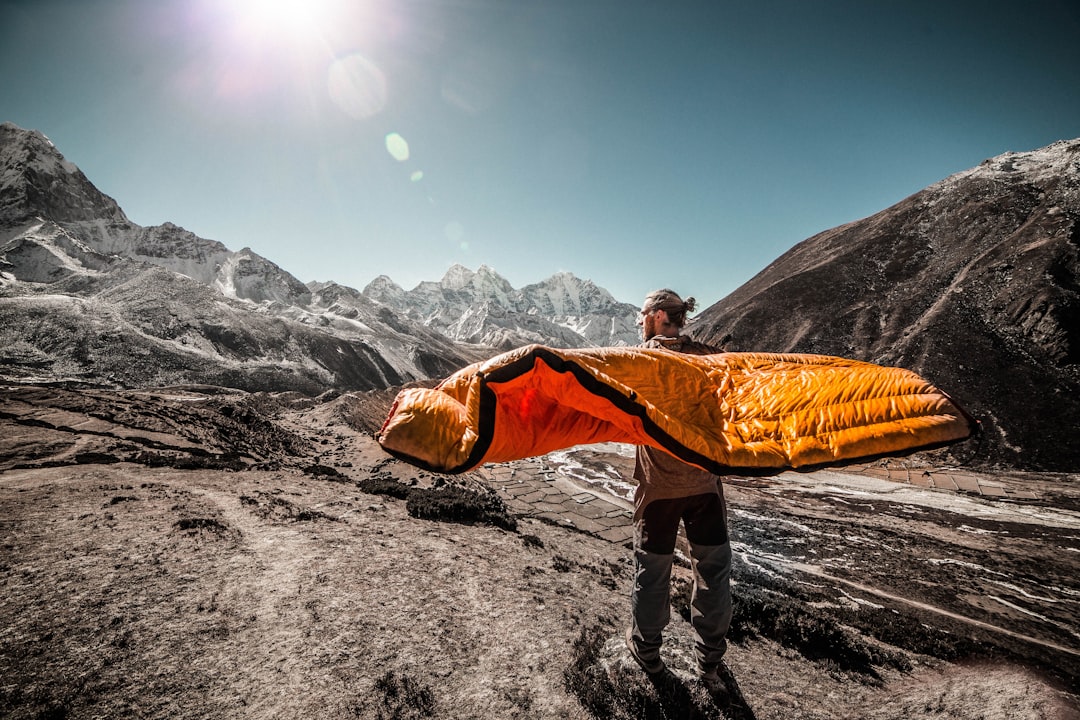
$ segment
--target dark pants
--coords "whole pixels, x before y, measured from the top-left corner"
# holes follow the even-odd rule
[[[703,669],[717,665],[726,650],[726,635],[731,621],[732,609],[730,590],[731,551],[727,533],[725,504],[722,494],[709,493],[685,498],[656,500],[646,505],[642,517],[635,524],[635,581],[631,598],[633,617],[632,637],[642,658],[648,660],[659,658],[663,630],[670,620],[670,578],[679,523],[683,522],[690,547],[694,582],[691,600],[691,622],[695,632],[697,658]]]

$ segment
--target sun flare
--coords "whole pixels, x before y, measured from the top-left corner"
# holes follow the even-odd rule
[[[255,112],[286,109],[291,112],[317,112],[321,100],[327,98],[350,117],[361,120],[382,112],[388,100],[387,78],[382,68],[356,50],[370,45],[388,19],[368,0],[191,0],[197,24],[193,27],[206,33],[213,53],[195,60],[187,78],[205,77],[215,96]],[[197,87],[197,83],[188,79],[188,86]]]
[[[334,20],[336,0],[231,0],[229,10],[238,31],[247,35],[265,40],[305,40],[327,28]]]

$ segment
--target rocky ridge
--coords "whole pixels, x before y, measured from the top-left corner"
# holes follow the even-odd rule
[[[1080,425],[1080,139],[1024,153],[1006,153],[945,179],[873,216],[819,234],[795,246],[740,288],[700,315],[691,332],[702,341],[726,344],[727,349],[833,354],[914,369],[948,392],[982,422],[982,438],[966,444],[956,460],[1070,472],[1080,465],[1080,447],[1073,436]]]

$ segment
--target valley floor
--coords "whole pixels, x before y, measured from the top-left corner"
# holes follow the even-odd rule
[[[377,396],[311,401],[223,396],[189,391],[117,397],[72,391],[7,389],[0,415],[0,714],[6,717],[419,718],[757,717],[763,718],[1080,718],[1080,522],[1074,477],[980,477],[1010,491],[993,496],[887,480],[871,468],[726,480],[736,563],[736,616],[728,662],[744,704],[722,712],[692,679],[689,626],[684,619],[687,567],[677,567],[672,620],[664,653],[672,674],[664,685],[646,682],[621,645],[631,579],[626,491],[631,461],[625,448],[602,446],[499,466],[448,481],[387,458],[365,432],[383,405]],[[449,486],[501,498],[515,526],[416,517],[417,492]]]

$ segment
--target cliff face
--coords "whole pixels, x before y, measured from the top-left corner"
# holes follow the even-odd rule
[[[65,160],[48,139],[39,132],[23,130],[11,123],[0,123],[0,225],[14,225],[32,220],[36,216],[43,215],[59,222],[75,222],[98,221],[108,224],[130,224],[115,201],[98,190],[75,165]]]

